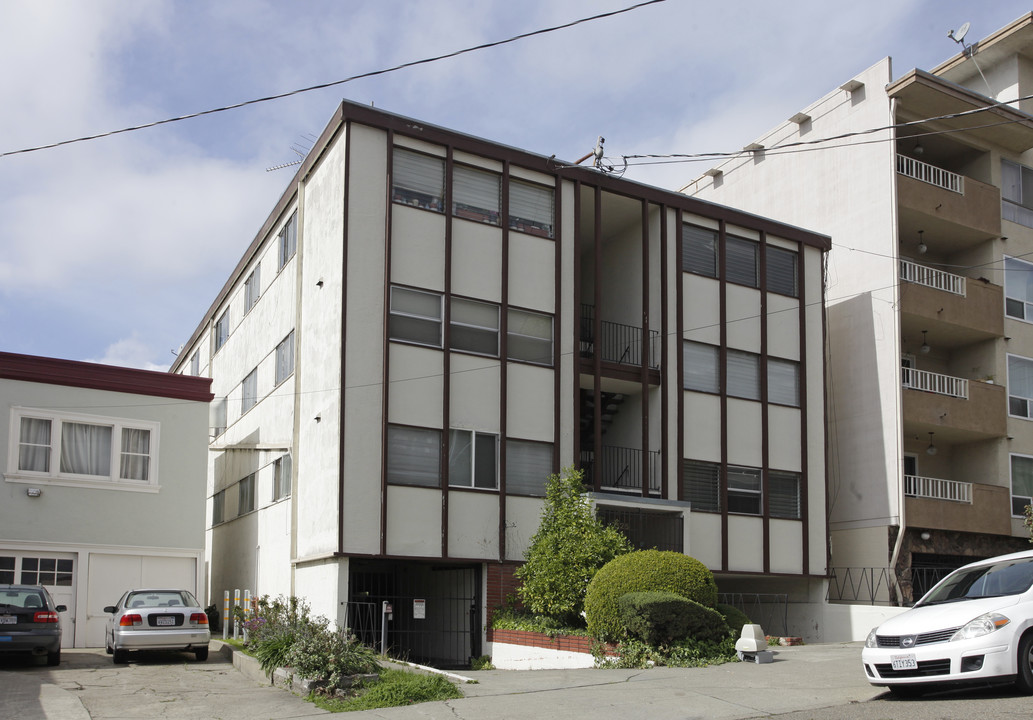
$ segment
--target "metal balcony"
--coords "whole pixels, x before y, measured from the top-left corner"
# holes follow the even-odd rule
[[[609,446],[604,446],[597,460],[595,451],[589,450],[581,450],[581,463],[585,475],[584,480],[586,485],[603,491],[642,494],[643,486],[642,476],[643,458],[643,451],[638,449]],[[648,478],[647,495],[658,497],[661,493],[661,467],[660,452],[648,451]]]
[[[580,345],[582,357],[587,358],[594,357],[595,351],[599,352],[603,361],[624,365],[639,367],[646,361],[649,368],[656,369],[660,367],[660,336],[658,331],[650,330],[643,349],[643,329],[639,327],[606,321],[600,321],[600,338],[594,338],[594,306],[583,304],[581,308]]]

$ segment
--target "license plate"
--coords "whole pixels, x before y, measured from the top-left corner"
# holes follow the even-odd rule
[[[13,636],[0,636],[0,642],[9,642],[13,640]]]
[[[907,654],[903,655],[895,655],[891,656],[891,666],[893,670],[913,670],[917,669],[917,665],[916,656],[913,654]]]
[[[12,624],[12,625],[17,623],[17,617],[13,615],[2,615],[0,618],[0,624]]]
[[[156,626],[175,626],[175,618],[171,617],[156,617]]]

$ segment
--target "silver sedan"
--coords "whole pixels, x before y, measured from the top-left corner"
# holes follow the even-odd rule
[[[106,606],[103,611],[110,613],[105,634],[106,650],[117,664],[128,662],[128,652],[139,650],[176,650],[194,653],[198,661],[206,661],[209,651],[210,632],[207,615],[190,592],[176,589],[139,589],[127,591],[115,606]]]

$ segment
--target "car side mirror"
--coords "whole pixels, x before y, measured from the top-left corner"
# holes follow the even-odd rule
[[[57,605],[56,607],[56,611],[59,612],[63,612],[67,611],[67,607],[64,605]]]
[[[116,606],[107,606],[103,608],[103,612],[113,614],[117,612],[117,610]]]

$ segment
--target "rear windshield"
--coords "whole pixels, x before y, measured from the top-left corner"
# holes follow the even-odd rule
[[[1005,561],[957,571],[946,578],[932,590],[918,605],[927,605],[954,602],[963,600],[1013,595],[1020,594],[1030,589],[1033,584],[1033,558]]]
[[[190,593],[185,591],[153,591],[133,593],[126,600],[126,607],[130,609],[139,608],[196,607],[196,601]]]
[[[0,607],[7,609],[47,609],[47,603],[42,593],[37,590],[27,589],[10,589],[0,593]]]

